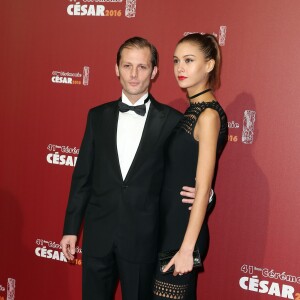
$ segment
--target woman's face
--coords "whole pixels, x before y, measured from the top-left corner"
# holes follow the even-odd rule
[[[196,93],[206,88],[207,88],[207,84],[209,72],[213,69],[214,65],[214,60],[206,61],[202,51],[201,51],[197,45],[189,42],[183,42],[178,45],[175,50],[174,57],[174,73],[179,86],[182,88],[187,89],[188,93],[191,94]]]

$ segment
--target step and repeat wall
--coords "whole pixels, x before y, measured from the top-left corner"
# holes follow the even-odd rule
[[[210,219],[210,249],[204,264],[204,271],[199,274],[197,290],[198,299],[214,300],[219,299],[300,299],[299,181],[300,169],[298,156],[300,148],[299,133],[300,129],[299,106],[300,85],[299,74],[300,67],[299,52],[300,5],[298,0],[206,1],[136,0],[62,0],[58,1],[10,0],[1,4],[1,105],[0,258],[0,300],[81,299],[82,243],[80,237],[76,258],[72,264],[67,263],[59,247],[72,172],[79,152],[88,110],[92,107],[119,98],[121,89],[115,70],[116,53],[120,44],[129,37],[140,36],[147,38],[157,46],[160,55],[159,76],[152,84],[151,92],[158,100],[182,111],[187,107],[186,95],[178,87],[173,74],[173,52],[178,39],[191,32],[212,33],[217,37],[222,51],[222,85],[215,95],[227,112],[229,132],[228,142],[219,163],[216,184],[217,203]],[[119,287],[115,299],[121,299]]]

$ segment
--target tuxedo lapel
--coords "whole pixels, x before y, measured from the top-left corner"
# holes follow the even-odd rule
[[[110,161],[113,168],[116,172],[116,176],[117,176],[123,181],[120,167],[118,154],[117,145],[117,137],[118,119],[119,115],[118,104],[119,99],[118,101],[113,102],[113,104],[110,108],[109,114],[105,114],[107,118],[105,122],[106,122],[107,126],[105,126],[105,135],[107,138],[105,142],[103,143],[107,145],[108,153],[110,153]]]
[[[138,148],[132,163],[126,177],[123,181],[128,181],[135,172],[136,168],[140,167],[145,159],[147,159],[148,153],[152,151],[158,139],[164,123],[166,116],[162,106],[151,96],[151,103],[142,135]]]

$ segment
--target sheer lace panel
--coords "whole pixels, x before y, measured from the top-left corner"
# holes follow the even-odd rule
[[[186,293],[188,288],[188,285],[186,285],[172,284],[156,280],[155,279],[154,288],[154,295],[161,297],[163,300],[163,298],[172,299],[184,299]]]
[[[226,116],[224,111],[217,101],[214,101],[210,102],[203,102],[191,103],[190,107],[185,112],[184,116],[179,123],[178,126],[186,131],[188,134],[193,135],[193,133],[197,120],[200,115],[206,108],[210,108],[216,110],[219,114],[221,122],[220,135],[222,135],[227,132],[227,121]]]

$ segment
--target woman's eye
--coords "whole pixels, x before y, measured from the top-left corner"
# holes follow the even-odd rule
[[[175,65],[176,64],[178,63],[178,59],[174,59],[173,61]]]
[[[186,63],[189,63],[193,61],[193,60],[188,58],[188,59],[185,60]]]

